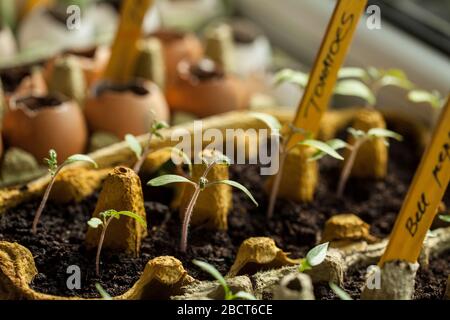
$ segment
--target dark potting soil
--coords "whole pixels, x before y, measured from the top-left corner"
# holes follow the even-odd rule
[[[33,110],[39,110],[45,108],[54,108],[62,105],[63,100],[59,98],[51,96],[39,97],[29,96],[31,97],[26,97],[18,100],[17,103],[23,103],[28,109]]]
[[[444,299],[445,292],[447,283],[447,279],[450,274],[450,251],[447,251],[438,256],[430,259],[428,268],[419,268],[416,278],[415,293],[413,298],[417,300],[439,300]],[[367,270],[367,266],[356,266],[349,269],[345,275],[343,289],[354,299],[359,299],[363,285],[364,287],[365,279],[365,275]],[[321,284],[313,286],[316,298],[328,300],[337,300],[340,298],[330,289],[328,284]]]
[[[261,206],[257,208],[241,193],[233,190],[233,208],[229,215],[229,231],[213,231],[200,227],[191,227],[189,237],[188,252],[182,255],[178,249],[180,233],[179,213],[171,210],[166,203],[145,187],[146,200],[145,204],[150,234],[143,242],[140,257],[135,258],[103,249],[101,259],[101,277],[95,276],[94,252],[87,252],[83,246],[88,221],[95,207],[97,193],[78,204],[60,205],[50,202],[45,210],[36,237],[30,231],[33,218],[39,199],[21,205],[0,217],[0,240],[15,241],[30,249],[34,257],[39,273],[30,285],[39,292],[66,296],[99,297],[94,285],[97,281],[112,295],[119,295],[128,290],[138,279],[148,261],[156,256],[171,255],[181,260],[191,276],[200,279],[211,279],[191,263],[194,258],[207,261],[212,264],[223,274],[227,273],[233,262],[240,244],[246,239],[253,236],[271,236],[281,248],[293,257],[301,257],[318,242],[325,221],[332,215],[351,212],[357,214],[365,221],[371,224],[371,233],[382,238],[389,234],[418,162],[414,145],[407,139],[402,143],[392,142],[390,150],[389,175],[384,181],[361,180],[355,179],[350,180],[344,198],[338,199],[335,194],[340,165],[335,159],[323,158],[320,164],[321,177],[314,202],[309,204],[298,204],[292,201],[278,201],[273,221],[264,218],[268,200],[263,188],[266,177],[260,177],[258,165],[235,165],[230,168],[230,177],[248,187]],[[68,277],[67,268],[72,265],[80,266],[82,281],[80,290],[68,290],[66,283]],[[418,298],[426,298],[421,292],[428,290],[429,277],[436,277],[441,284],[441,276],[432,268],[428,275],[419,275]],[[355,293],[358,282],[354,284],[350,281],[345,288]],[[328,298],[329,293],[325,289],[323,294],[316,292],[318,298]],[[363,275],[365,268],[356,269],[357,276]],[[445,203],[450,204],[448,194]]]

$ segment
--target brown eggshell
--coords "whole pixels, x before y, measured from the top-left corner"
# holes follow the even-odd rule
[[[100,79],[108,63],[110,56],[111,51],[109,47],[103,46],[78,50],[71,50],[64,53],[61,55],[70,55],[76,58],[76,60],[79,64],[84,73],[86,82],[89,88],[93,84]],[[48,81],[53,73],[54,64],[58,56],[56,56],[48,61],[45,66],[45,76]]]
[[[179,64],[178,72],[178,76],[175,82],[168,86],[166,94],[169,105],[171,110],[189,112],[201,117],[205,117],[230,111],[248,108],[249,96],[245,83],[238,78],[230,75],[220,75],[205,79],[200,79],[191,73],[192,64],[184,61]]]
[[[114,134],[122,140],[126,134],[140,135],[148,133],[153,118],[169,122],[170,115],[166,100],[159,87],[150,81],[140,80],[129,84],[118,90],[105,83],[99,84],[94,92],[87,100],[85,107],[85,113],[89,128],[93,131],[106,131]],[[128,89],[133,87],[135,91]],[[135,92],[136,90],[140,93]]]
[[[177,67],[179,62],[183,60],[194,62],[200,60],[203,56],[204,50],[200,41],[193,33],[186,33],[170,30],[160,30],[150,35],[150,36],[155,37],[161,41],[163,48],[166,67],[166,78],[168,83],[172,82],[177,77]]]
[[[87,127],[81,110],[77,104],[73,101],[52,97],[53,101],[58,101],[55,103],[48,104],[42,101],[39,108],[29,107],[29,103],[30,99],[47,99],[51,97],[36,97],[35,96],[23,97],[14,96],[10,98],[9,107],[5,115],[3,123],[3,135],[6,143],[10,146],[21,148],[32,154],[39,160],[47,157],[50,149],[55,149],[61,162],[71,155],[84,152],[87,141]]]

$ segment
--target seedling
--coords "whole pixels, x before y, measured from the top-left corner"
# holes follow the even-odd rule
[[[439,217],[442,221],[450,223],[450,215],[440,215]]]
[[[413,90],[408,93],[408,99],[413,102],[418,103],[429,103],[433,108],[438,109],[442,108],[444,104],[445,100],[443,96],[437,91],[435,90],[431,91],[419,90]]]
[[[140,216],[134,213],[129,211],[124,211],[108,210],[100,213],[99,216],[101,218],[94,217],[90,219],[87,223],[91,228],[96,229],[101,226],[102,230],[99,240],[96,256],[96,275],[99,276],[100,274],[100,256],[107,229],[109,225],[113,219],[120,219],[121,216],[126,216],[136,220],[138,222],[145,228],[147,227],[146,221]]]
[[[271,129],[272,135],[280,139],[279,157],[280,161],[279,165],[279,169],[274,179],[269,201],[267,213],[267,218],[271,219],[274,211],[276,199],[278,195],[283,169],[288,153],[294,148],[298,146],[305,146],[312,147],[318,151],[310,157],[309,161],[316,161],[327,155],[339,160],[345,160],[336,150],[338,150],[346,147],[347,143],[339,139],[335,139],[325,142],[309,138],[311,135],[307,132],[290,124],[288,127],[288,132],[284,135],[280,135],[279,132],[281,128],[281,125],[277,119],[270,115],[262,113],[253,112],[252,115],[256,118],[262,121]],[[305,138],[292,147],[288,148],[288,143],[292,135],[298,133],[307,138]]]
[[[365,132],[361,130],[357,130],[350,127],[347,131],[354,137],[355,141],[353,145],[348,145],[347,147],[350,151],[350,153],[342,171],[341,174],[338,185],[337,194],[338,197],[342,197],[345,187],[350,175],[353,166],[357,155],[359,150],[363,144],[375,138],[392,138],[401,142],[403,138],[400,134],[386,129],[380,128],[373,128]]]
[[[333,282],[329,282],[329,285],[330,287],[337,296],[342,300],[353,300],[349,294]]]
[[[109,293],[98,283],[95,283],[95,286],[96,288],[103,300],[113,300]]]
[[[302,259],[300,264],[299,269],[300,272],[304,272],[308,270],[310,270],[314,267],[320,265],[325,259],[327,254],[329,243],[327,242],[328,243],[324,243],[317,246],[312,249],[307,253],[306,258]]]
[[[153,179],[148,182],[148,185],[156,187],[162,186],[174,183],[187,183],[194,187],[194,192],[185,212],[182,227],[180,248],[181,252],[186,252],[187,246],[187,239],[189,223],[197,200],[201,192],[210,187],[215,185],[224,184],[240,189],[242,191],[258,206],[258,204],[247,188],[237,182],[229,180],[211,181],[213,182],[208,181],[207,176],[211,169],[218,164],[230,165],[231,160],[218,151],[204,150],[201,157],[202,161],[207,167],[198,181],[192,181],[186,177],[178,175],[163,175]]]
[[[413,89],[413,84],[408,79],[406,75],[402,70],[396,69],[390,69],[386,70],[370,67],[366,69],[356,68],[342,68],[338,74],[339,80],[335,88],[334,94],[355,96],[364,99],[366,102],[366,107],[373,109],[376,106],[379,93],[381,89],[387,86],[394,86],[409,90]]]
[[[208,263],[197,260],[192,260],[193,263],[204,271],[208,273],[219,282],[223,289],[225,294],[225,300],[257,300],[253,295],[244,291],[240,291],[235,294],[234,295],[232,291],[229,287],[225,279],[216,268]]]
[[[361,98],[366,101],[366,107],[370,108],[374,108],[377,102],[378,95],[381,89],[387,86],[395,86],[409,90],[413,89],[413,85],[408,79],[405,73],[398,69],[392,69],[384,70],[371,67],[366,69],[358,68],[342,68],[338,74],[338,82],[334,90],[334,94],[354,96]],[[284,82],[292,83],[304,89],[308,82],[309,74],[289,69],[283,69],[275,77],[275,84],[280,84]]]
[[[162,129],[169,127],[167,123],[163,121],[154,121],[151,126],[149,133],[149,137],[146,146],[143,148],[135,136],[128,134],[124,137],[129,146],[131,150],[135,153],[137,160],[133,168],[133,169],[138,175],[143,165],[151,150],[151,142],[154,136],[158,137],[158,138],[162,139],[162,136],[159,131]]]
[[[49,172],[51,176],[51,180],[46,189],[42,200],[38,209],[36,212],[32,227],[32,233],[36,234],[37,230],[37,226],[43,211],[47,202],[52,188],[56,180],[58,173],[66,166],[72,163],[80,161],[88,162],[94,165],[95,169],[98,167],[97,163],[91,158],[89,156],[80,154],[73,155],[66,159],[62,164],[58,165],[57,154],[55,150],[51,149],[49,152],[49,158],[44,159],[47,164]]]

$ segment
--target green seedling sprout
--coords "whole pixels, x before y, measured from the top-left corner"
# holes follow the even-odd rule
[[[44,159],[47,164],[49,172],[51,176],[51,180],[46,189],[38,210],[36,212],[32,227],[32,233],[36,234],[37,230],[37,226],[44,209],[49,197],[52,188],[60,171],[66,166],[72,163],[82,161],[92,163],[96,169],[98,167],[97,163],[91,158],[89,156],[80,154],[73,155],[66,159],[62,164],[58,165],[57,154],[55,150],[51,149],[49,152],[49,158]]]
[[[386,70],[370,67],[366,69],[349,67],[341,69],[338,74],[338,82],[334,90],[334,94],[353,96],[359,97],[366,101],[366,107],[370,108],[374,108],[377,102],[378,95],[381,89],[387,86],[395,86],[409,90],[413,89],[413,85],[408,79],[406,75],[402,70],[396,69],[390,69]],[[284,69],[277,73],[274,81],[276,85],[287,82],[297,85],[302,88],[305,88],[308,82],[309,75],[306,73],[289,69]]]
[[[186,183],[190,185],[194,188],[194,192],[185,212],[182,227],[180,248],[181,252],[186,252],[187,246],[188,229],[193,210],[200,193],[209,187],[221,184],[225,184],[241,190],[258,206],[258,204],[247,188],[237,182],[230,180],[208,181],[207,176],[210,171],[215,165],[220,164],[230,165],[231,160],[218,151],[204,150],[201,157],[202,161],[206,166],[206,169],[198,181],[192,181],[186,177],[178,175],[163,175],[153,179],[148,182],[148,185],[155,187],[163,186],[174,183]]]
[[[353,300],[349,294],[340,287],[334,283],[333,282],[329,282],[329,285],[333,292],[342,300]]]
[[[431,105],[434,109],[439,109],[443,107],[445,100],[443,96],[437,91],[435,90],[431,91],[421,90],[413,90],[408,93],[408,99],[413,102],[416,103],[427,103]]]
[[[446,222],[450,223],[450,215],[440,215],[439,218],[440,219],[445,222]]]
[[[149,137],[146,146],[143,148],[135,136],[128,134],[125,136],[125,140],[130,148],[134,153],[136,155],[137,161],[134,166],[133,169],[138,175],[144,163],[148,156],[151,152],[151,142],[154,136],[155,136],[161,139],[163,138],[160,132],[160,130],[164,129],[169,127],[167,123],[163,121],[154,121],[151,126],[149,133]]]
[[[339,71],[338,76],[339,80],[334,90],[334,94],[354,96],[361,98],[366,101],[366,107],[373,109],[377,103],[378,96],[381,89],[388,86],[394,86],[409,90],[413,89],[413,84],[408,79],[405,73],[399,69],[388,69],[386,70],[370,67],[366,69],[358,68],[343,68]]]
[[[99,284],[101,283],[95,283],[95,286],[98,292],[104,301],[105,300],[113,300],[113,299],[109,293]]]
[[[310,270],[319,265],[325,260],[327,254],[329,243],[327,242],[328,243],[324,243],[317,246],[312,249],[307,253],[306,258],[302,259],[300,264],[299,269],[300,272],[304,272],[308,270]]]
[[[311,147],[317,150],[317,152],[313,154],[309,161],[316,161],[327,155],[339,160],[345,160],[337,151],[338,150],[346,147],[347,143],[339,139],[335,139],[325,142],[309,138],[311,135],[307,132],[290,124],[288,134],[284,136],[280,134],[281,124],[275,117],[264,113],[252,112],[251,115],[263,122],[270,128],[272,135],[280,139],[279,157],[280,159],[279,169],[274,179],[269,201],[267,213],[267,218],[271,219],[273,216],[274,209],[280,186],[284,163],[289,152],[294,148],[298,146],[306,146]],[[289,139],[296,133],[298,133],[306,137],[291,148],[287,147]]]
[[[87,223],[90,228],[96,229],[102,226],[102,231],[99,240],[96,256],[96,275],[99,276],[100,274],[100,256],[107,229],[109,225],[113,219],[120,219],[121,216],[129,217],[135,220],[139,223],[145,228],[147,227],[145,220],[140,216],[134,213],[129,211],[124,211],[108,210],[100,213],[99,216],[101,218],[94,217],[90,219]]]
[[[251,294],[244,291],[240,291],[234,294],[228,285],[225,279],[215,267],[208,263],[202,261],[196,260],[192,260],[193,263],[204,271],[208,273],[219,282],[222,287],[224,291],[225,296],[225,300],[256,300],[256,298]]]
[[[337,194],[338,197],[342,197],[346,184],[348,180],[355,161],[357,155],[359,150],[364,143],[371,140],[375,138],[391,138],[399,141],[403,141],[403,137],[399,134],[395,132],[386,129],[380,128],[373,128],[365,132],[361,130],[357,130],[350,127],[347,131],[354,137],[355,141],[353,145],[346,146],[350,151],[350,153],[342,171],[341,174],[338,185]]]

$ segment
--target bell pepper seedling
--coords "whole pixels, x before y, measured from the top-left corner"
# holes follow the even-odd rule
[[[313,269],[313,267],[320,265],[325,259],[327,254],[329,243],[329,242],[325,243],[324,243],[317,246],[312,249],[307,253],[306,258],[302,259],[299,267],[299,271],[302,272]]]
[[[234,294],[228,285],[225,279],[215,267],[208,263],[202,261],[196,260],[191,261],[204,271],[208,273],[216,279],[222,287],[224,291],[225,296],[225,300],[257,300],[253,295],[244,291],[240,291]]]
[[[330,287],[337,296],[342,300],[353,300],[349,294],[340,287],[334,283],[333,282],[329,282],[329,285]]]

